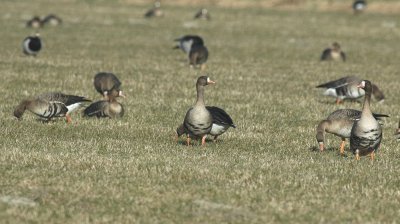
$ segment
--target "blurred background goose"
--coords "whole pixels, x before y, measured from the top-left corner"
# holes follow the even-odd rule
[[[196,35],[186,35],[178,39],[173,40],[179,42],[178,45],[175,46],[174,49],[180,49],[187,54],[189,54],[190,50],[192,45],[204,45],[204,41],[203,40],[200,36]]]
[[[183,124],[184,125],[185,133],[187,133],[187,144],[189,147],[192,136],[193,137],[202,139],[202,146],[206,145],[205,144],[206,135],[210,133],[212,127],[213,121],[211,113],[206,109],[204,101],[204,91],[205,87],[209,84],[214,84],[215,82],[210,79],[210,78],[206,76],[202,76],[198,78],[196,83],[197,97],[195,105],[188,110],[185,116]]]
[[[24,100],[15,108],[14,112],[14,116],[20,120],[26,109],[40,117],[46,120],[49,120],[54,117],[66,117],[68,123],[72,122],[70,114],[74,111],[82,106],[86,102],[91,101],[84,97],[72,95],[67,95],[62,93],[56,92],[42,94],[33,99]]]
[[[209,20],[211,19],[209,11],[205,8],[200,9],[196,14],[195,13],[194,19],[200,19]]]
[[[209,134],[215,137],[213,140],[215,142],[218,136],[224,133],[231,127],[236,128],[236,127],[233,122],[231,117],[222,109],[217,107],[207,106],[206,107],[206,108],[210,113],[212,117],[212,126],[211,130]],[[178,127],[176,131],[177,133],[177,138],[184,134],[188,134],[185,131],[184,125],[183,124]]]
[[[147,11],[144,16],[145,18],[160,17],[164,15],[163,11],[161,9],[161,5],[160,1],[156,1],[154,4],[153,8]]]
[[[203,70],[204,70],[206,66],[205,64],[207,61],[209,54],[208,50],[204,45],[198,44],[192,44],[189,54],[189,61],[190,67],[196,67],[199,65],[202,71]]]
[[[62,19],[54,14],[50,14],[48,15],[42,20],[42,24],[45,26],[48,25],[53,26],[57,26],[62,24]]]
[[[355,76],[348,76],[335,80],[316,86],[316,88],[327,88],[323,95],[335,97],[337,104],[341,103],[344,99],[357,99],[365,95],[365,91],[357,87],[362,80]],[[382,91],[374,84],[372,84],[372,93],[375,99],[379,102],[384,102],[385,97]]]
[[[26,37],[23,41],[22,45],[24,54],[29,55],[35,56],[38,54],[42,47],[42,42],[40,38],[40,34],[38,33],[34,34],[36,35]]]
[[[98,101],[93,103],[87,107],[84,111],[84,116],[92,117],[95,116],[98,118],[102,118],[106,117],[111,118],[119,118],[123,116],[124,114],[124,108],[122,104],[116,101],[115,97],[111,97],[108,101],[104,100]]]
[[[27,21],[26,26],[30,28],[34,28],[37,29],[42,27],[42,22],[39,16],[34,16],[33,18]]]
[[[341,138],[342,141],[340,147],[340,154],[344,154],[345,139],[350,137],[351,131],[355,121],[359,120],[361,117],[361,111],[352,109],[340,109],[333,112],[324,120],[323,120],[318,124],[316,138],[320,148],[320,151],[323,151],[325,146],[325,132],[333,134]],[[388,115],[382,114],[372,114],[378,120],[383,117],[389,117]]]
[[[368,80],[364,80],[359,84],[359,88],[363,88],[365,92],[365,97],[362,111],[361,116],[359,120],[355,122],[352,128],[350,138],[350,148],[352,152],[356,155],[356,159],[359,160],[361,155],[362,156],[370,154],[371,160],[374,160],[375,154],[379,147],[382,140],[382,129],[380,125],[373,115],[370,108],[370,102],[372,90],[372,83]]]
[[[364,0],[357,0],[355,1],[354,1],[352,6],[354,14],[358,14],[366,10],[367,4],[368,3]]]
[[[119,96],[124,97],[123,93],[121,89],[121,83],[117,77],[112,73],[104,72],[99,72],[101,73],[96,74],[94,78],[94,86],[97,91],[101,94],[102,94],[106,101],[110,96],[117,97]]]
[[[341,59],[344,63],[346,61],[346,57],[345,53],[341,50],[341,46],[336,42],[334,42],[331,48],[328,48],[323,51],[320,60],[321,58],[321,61],[335,60],[336,61]]]

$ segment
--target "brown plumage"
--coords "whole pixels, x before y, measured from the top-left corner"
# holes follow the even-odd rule
[[[119,118],[123,116],[124,114],[124,109],[123,105],[116,101],[117,100],[113,97],[106,101],[104,100],[95,102],[88,106],[84,111],[84,116],[92,117],[95,116],[98,118],[102,118],[106,117],[111,118]]]
[[[191,47],[189,54],[189,62],[191,67],[195,67],[198,65],[200,65],[202,71],[203,70],[205,69],[205,64],[208,58],[209,52],[208,54],[208,50],[204,45],[198,44],[193,44]]]
[[[103,72],[97,73],[94,78],[94,86],[97,91],[104,96],[105,99],[108,100],[108,97],[117,97],[119,96],[124,97],[124,96],[121,89],[121,83],[117,77],[112,73]]]
[[[321,61],[333,60],[338,61],[336,60],[341,60],[344,62],[346,61],[346,57],[345,53],[341,50],[341,46],[336,42],[334,42],[331,48],[328,48],[323,51],[320,60],[321,58]]]

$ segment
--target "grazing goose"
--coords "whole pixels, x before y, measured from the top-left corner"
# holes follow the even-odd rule
[[[366,9],[367,5],[367,2],[364,0],[358,0],[354,1],[352,6],[354,14],[358,14],[362,12]]]
[[[211,19],[210,14],[206,8],[203,8],[197,12],[194,17],[194,19],[202,19],[209,20]]]
[[[210,133],[212,127],[213,121],[212,116],[205,106],[204,99],[204,89],[206,85],[215,83],[214,81],[210,80],[210,78],[206,76],[202,76],[198,78],[196,83],[197,97],[196,103],[193,107],[188,110],[185,116],[183,124],[185,129],[185,133],[187,133],[187,145],[190,146],[191,137],[202,138],[202,146],[206,145],[205,144],[206,135]]]
[[[95,102],[88,106],[84,111],[84,116],[86,116],[90,117],[95,116],[98,118],[106,117],[111,118],[119,118],[123,116],[124,114],[124,109],[123,105],[116,101],[115,97],[112,97],[107,101],[104,100]]]
[[[46,120],[49,120],[54,117],[66,117],[68,123],[72,122],[69,114],[80,107],[85,102],[91,101],[84,97],[71,95],[67,95],[62,93],[53,92],[51,93],[45,93],[38,96],[34,99],[24,100],[18,105],[14,111],[14,116],[20,120],[26,109]]]
[[[53,14],[50,14],[44,18],[42,22],[43,25],[46,25],[57,26],[62,24],[62,19],[59,17]]]
[[[190,50],[192,45],[204,45],[204,41],[203,40],[200,36],[194,35],[186,35],[182,37],[174,40],[179,42],[179,44],[173,48],[176,49],[180,49],[187,54],[189,54]]]
[[[26,55],[30,55],[35,56],[38,54],[42,47],[42,42],[39,36],[40,36],[39,33],[37,33],[33,36],[29,36],[24,39],[22,44],[23,50],[23,51]]]
[[[124,97],[124,96],[121,89],[120,90],[121,84],[121,83],[117,77],[114,74],[105,72],[99,72],[101,73],[96,74],[94,78],[94,86],[97,91],[105,97],[106,101],[110,95],[111,96],[117,97],[119,96]]]
[[[34,16],[33,18],[27,21],[26,26],[28,27],[37,29],[41,27],[42,26],[42,22],[39,16]]]
[[[361,97],[365,95],[365,91],[357,87],[362,80],[355,76],[348,76],[335,80],[316,86],[316,88],[326,88],[324,95],[336,97],[336,102],[337,104],[341,103],[344,99],[356,99]],[[379,102],[383,102],[385,97],[382,91],[374,84],[372,84],[372,93],[375,99]]]
[[[195,67],[198,65],[200,65],[201,70],[204,70],[205,68],[205,64],[208,58],[209,53],[207,48],[203,45],[197,44],[192,44],[189,54],[189,61],[190,67]]]
[[[161,5],[160,1],[156,1],[154,4],[154,7],[146,12],[144,16],[145,16],[145,18],[159,17],[163,16],[163,11],[161,9]]]
[[[318,124],[317,129],[317,133],[316,137],[318,144],[319,142],[320,151],[324,151],[325,133],[326,132],[333,134],[341,138],[342,141],[340,147],[340,154],[344,154],[345,139],[350,137],[351,132],[354,122],[361,118],[361,111],[357,110],[349,109],[340,109],[331,113],[327,118],[328,119],[323,120]],[[373,114],[374,117],[379,120],[382,117],[389,117],[388,115],[382,114]]]
[[[331,48],[328,48],[323,51],[321,57],[321,61],[334,60],[336,61],[341,59],[344,63],[346,60],[346,56],[344,52],[341,49],[340,45],[336,42],[334,42]]]
[[[231,118],[223,109],[216,107],[206,106],[206,108],[210,113],[212,117],[212,126],[211,130],[209,134],[213,136],[214,136],[213,142],[214,141],[215,142],[218,136],[224,133],[231,127],[236,128]],[[177,133],[177,138],[186,133],[185,129],[183,124],[178,127],[176,131]]]
[[[371,82],[367,80],[363,80],[359,85],[359,88],[363,88],[365,92],[365,96],[364,103],[361,115],[360,120],[356,121],[355,122],[351,130],[350,141],[350,148],[352,152],[356,155],[356,159],[359,160],[361,156],[370,154],[372,160],[374,160],[375,153],[378,149],[380,145],[382,138],[382,129],[380,125],[373,115],[370,109],[370,102],[372,90],[372,86]]]

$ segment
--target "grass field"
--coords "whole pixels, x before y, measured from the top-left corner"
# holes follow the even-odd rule
[[[210,7],[212,22],[190,20],[199,7],[165,5],[165,18],[146,20],[141,17],[149,6],[128,1],[34,1],[10,1],[1,2],[0,39],[2,50],[0,60],[2,105],[0,109],[1,122],[0,155],[0,223],[308,223],[395,223],[400,216],[400,147],[393,135],[399,119],[399,16],[394,14],[371,13],[355,16],[349,11],[325,12],[306,10],[300,11],[257,8],[236,8]],[[346,75],[357,75],[373,81],[385,92],[386,100],[382,105],[372,101],[372,111],[390,114],[383,127],[383,141],[375,162],[365,158],[357,162],[348,150],[345,157],[340,157],[338,150],[340,139],[328,134],[327,150],[322,153],[316,151],[315,128],[319,121],[335,110],[341,108],[361,109],[361,103],[349,102],[336,106],[333,98],[323,97],[315,85]],[[119,120],[83,118],[80,113],[72,114],[73,124],[68,126],[63,119],[45,125],[39,121],[28,111],[20,123],[12,115],[13,109],[22,99],[49,91],[58,91],[100,99],[93,86],[93,76],[100,71],[114,72],[121,80],[127,98],[121,100],[125,107],[125,116]],[[207,74],[218,84],[206,87],[206,104],[223,107],[231,116],[238,127],[221,136],[216,144],[209,142],[205,148],[184,146],[184,138],[177,145],[173,139],[176,127],[182,122],[186,111],[195,101],[195,81],[201,74]],[[65,21],[62,26],[45,28],[40,31],[44,47],[37,58],[23,56],[21,48],[22,39],[35,31],[24,27],[24,22],[35,14],[43,16],[55,12]],[[174,39],[186,34],[199,34],[204,38],[210,54],[205,73],[189,68],[185,54],[172,48]],[[334,41],[338,41],[349,57],[346,63],[321,63],[318,56]]]

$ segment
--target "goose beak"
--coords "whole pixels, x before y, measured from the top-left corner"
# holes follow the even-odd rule
[[[324,145],[321,141],[321,143],[319,143],[320,150],[321,152],[324,151]]]
[[[119,90],[119,96],[125,98],[126,97],[121,90],[120,92]]]
[[[208,81],[207,79],[207,84],[215,84],[216,82],[209,79]]]

